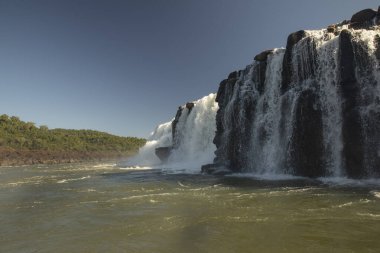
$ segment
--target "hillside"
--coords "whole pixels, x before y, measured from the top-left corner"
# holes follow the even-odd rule
[[[45,126],[36,127],[33,122],[25,122],[16,117],[3,114],[0,117],[0,165],[32,164],[39,163],[54,163],[114,159],[131,156],[136,153],[141,146],[145,144],[145,140],[134,137],[121,137],[102,132],[91,130],[52,129]]]

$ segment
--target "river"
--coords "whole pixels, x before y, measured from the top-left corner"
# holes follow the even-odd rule
[[[10,167],[0,167],[0,252],[126,252],[130,253],[227,252],[290,252],[380,252],[380,184],[376,181],[355,181],[336,179],[319,181],[296,178],[269,180],[240,175],[220,177],[197,174],[172,173],[168,170],[127,168],[111,164],[71,164]]]

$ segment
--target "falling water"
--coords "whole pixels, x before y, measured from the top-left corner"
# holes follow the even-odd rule
[[[180,107],[181,113],[175,128],[175,132],[173,133],[173,126],[174,118],[172,121],[159,125],[150,136],[146,145],[141,148],[138,155],[130,160],[129,164],[165,167],[171,170],[185,170],[189,172],[198,172],[201,165],[212,162],[216,148],[212,141],[214,137],[216,128],[215,125],[215,116],[218,109],[218,105],[215,101],[216,94],[211,94],[193,102],[194,106],[190,109],[185,105]],[[172,148],[168,161],[163,164],[155,154],[155,149],[159,147],[168,147]],[[174,146],[173,135],[176,142]]]
[[[238,72],[237,78],[231,76],[221,84],[216,100],[220,100],[217,122],[219,126],[216,136],[217,143],[216,162],[225,164],[235,171],[241,171],[259,174],[293,174],[306,176],[363,177],[379,176],[378,169],[380,165],[380,84],[380,38],[378,30],[350,30],[347,25],[340,25],[335,33],[328,32],[326,29],[314,31],[302,31],[288,37],[292,39],[303,34],[289,49],[274,49],[265,60],[259,59],[242,71]],[[353,82],[347,83],[343,64],[354,64]],[[341,50],[351,50],[353,55],[352,61],[343,58]],[[349,34],[351,47],[339,35],[343,31]],[[359,153],[356,158],[349,157],[356,152]],[[288,80],[284,86],[284,74]],[[287,71],[282,70],[286,64]]]
[[[253,168],[256,173],[266,173],[273,174],[279,171],[283,157],[283,148],[280,142],[280,126],[281,112],[280,108],[281,104],[280,91],[281,73],[281,69],[284,53],[284,49],[276,49],[273,55],[269,56],[267,68],[265,73],[266,77],[264,87],[264,92],[258,99],[256,107],[256,117],[253,124],[252,135],[253,136],[251,146],[252,157],[250,167]]]
[[[170,151],[165,167],[198,171],[201,165],[214,162],[217,166],[223,165],[236,172],[246,172],[263,175],[288,174],[313,177],[378,177],[380,164],[380,36],[378,30],[354,30],[345,25],[339,25],[334,32],[329,32],[325,29],[312,31],[300,31],[289,36],[287,48],[267,51],[243,70],[231,73],[228,78],[222,81],[217,94],[211,94],[199,100],[180,107],[175,118],[169,122],[158,126],[138,155],[136,159],[144,164],[151,165],[162,163],[153,153],[157,147],[167,147]]]
[[[162,146],[170,146],[172,142],[172,121],[170,121],[165,123],[158,125],[154,131],[150,135],[148,139],[146,144],[140,149],[138,155],[137,155],[129,160],[128,163],[129,166],[158,166],[161,162],[155,154],[155,149]]]

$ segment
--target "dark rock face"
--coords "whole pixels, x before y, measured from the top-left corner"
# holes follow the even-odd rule
[[[343,156],[346,172],[349,177],[358,178],[375,176],[379,176],[380,151],[380,115],[379,111],[380,107],[380,102],[378,97],[376,96],[375,89],[379,84],[376,80],[373,72],[375,63],[373,58],[369,53],[367,45],[360,41],[353,39],[353,35],[347,29],[341,32],[340,41],[339,59],[340,67],[339,83],[343,100],[342,106],[343,122],[342,128],[343,146]],[[375,36],[374,40],[376,47],[379,36]],[[375,57],[378,61],[378,48],[375,52]]]
[[[172,125],[172,134],[173,146],[176,147],[178,146],[179,142],[179,141],[176,135],[177,125],[182,114],[183,110],[183,108],[181,107],[179,107],[176,113],[175,119],[173,120]]]
[[[184,107],[180,106],[177,111],[175,118],[172,123],[172,132],[173,148],[177,148],[179,145],[181,141],[181,137],[177,132],[177,127],[179,120],[183,114],[184,113],[190,114],[195,104],[192,102],[187,102],[185,106]]]
[[[364,160],[363,135],[362,126],[358,107],[360,94],[359,86],[356,79],[355,72],[355,60],[351,33],[347,30],[342,30],[340,37],[340,49],[339,53],[340,71],[340,84],[343,100],[342,110],[343,116],[342,135],[343,133],[343,153],[346,170],[348,176],[357,178],[362,176],[362,169]]]
[[[190,113],[194,106],[194,103],[190,102],[189,102],[188,103],[187,102],[185,106],[187,106],[185,107],[189,110],[189,114]]]
[[[380,61],[380,36],[378,35],[376,35],[375,38],[375,42],[376,48],[375,55],[378,61]]]
[[[364,9],[354,14],[351,19],[351,27],[355,29],[357,29],[368,28],[373,23],[373,19],[377,16],[378,12],[376,10],[370,9]]]
[[[222,164],[206,164],[201,167],[201,172],[206,174],[219,175],[225,175],[230,174],[233,172]]]
[[[266,50],[262,52],[254,57],[254,60],[262,62],[267,60],[268,56],[269,55],[273,53],[273,49],[271,50]]]
[[[299,31],[294,33],[293,33],[288,36],[286,50],[283,60],[282,78],[281,89],[282,93],[285,93],[289,88],[290,84],[292,80],[293,73],[292,66],[292,59],[293,55],[292,53],[294,45],[306,36],[306,32],[302,30]]]
[[[160,148],[156,148],[155,151],[156,156],[163,162],[166,162],[168,159],[172,150],[172,147],[158,147]]]
[[[226,129],[225,122],[225,113],[226,107],[228,103],[232,98],[233,90],[237,82],[236,75],[232,75],[230,74],[228,79],[222,81],[219,88],[216,99],[219,105],[219,109],[216,116],[216,125],[217,131],[213,141],[216,146],[220,148],[215,152],[216,156],[213,163],[224,164],[230,164],[230,159],[235,157],[234,155],[236,152],[236,145],[234,145],[235,139],[233,138],[229,138],[226,140],[222,137]],[[236,122],[228,122],[233,124]]]
[[[322,112],[318,104],[319,98],[312,90],[306,90],[301,93],[296,106],[295,125],[292,140],[290,147],[290,154],[291,166],[294,170],[294,175],[312,177],[320,177],[325,176],[325,173],[323,161],[324,150],[323,143],[323,133]]]
[[[329,25],[327,28],[327,32],[330,33],[335,33],[336,31],[336,26],[334,25]]]

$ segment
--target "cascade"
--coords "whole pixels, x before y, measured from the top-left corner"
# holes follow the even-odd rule
[[[299,31],[288,36],[286,49],[267,50],[255,57],[255,61],[244,70],[231,73],[227,79],[221,82],[216,100],[219,104],[219,110],[216,117],[217,131],[214,141],[217,147],[214,166],[226,167],[235,172],[249,172],[257,174],[289,174],[308,177],[343,176],[356,178],[369,177],[378,177],[380,173],[380,69],[379,65],[380,53],[380,28],[376,24],[379,14],[375,14],[371,19],[361,23],[345,22],[330,26],[326,29],[314,31]]]
[[[197,172],[202,165],[202,171],[210,173],[245,172],[263,175],[291,175],[311,177],[342,177],[359,178],[380,177],[380,14],[377,10],[366,9],[353,15],[351,20],[329,26],[325,29],[317,30],[303,30],[290,34],[287,40],[286,48],[267,50],[255,56],[253,63],[242,70],[233,72],[221,82],[217,93],[179,107],[175,119],[157,127],[137,157],[141,161],[148,164],[157,164],[163,162],[166,167],[190,169]]]
[[[216,148],[212,141],[214,137],[216,129],[215,124],[215,118],[218,106],[215,100],[216,94],[211,94],[198,100],[179,107],[175,118],[169,122],[159,125],[149,138],[148,142],[140,149],[139,153],[131,162],[135,164],[142,164],[150,166],[154,165],[167,168],[174,170],[185,170],[188,172],[198,172],[202,164],[208,163],[212,162]]]

